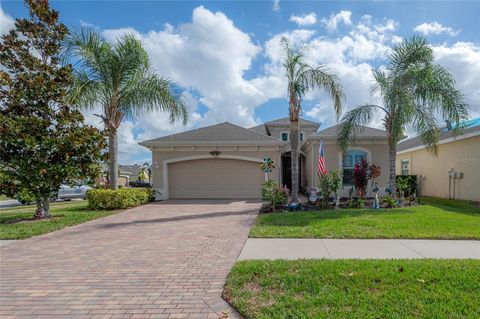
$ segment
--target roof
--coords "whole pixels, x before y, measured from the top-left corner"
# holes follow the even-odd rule
[[[141,166],[137,164],[133,164],[135,165],[119,165],[119,169],[122,173],[126,173],[130,175],[138,175],[138,174],[140,170]]]
[[[218,124],[196,129],[145,141],[139,144],[144,146],[165,145],[248,145],[285,145],[286,143],[276,138],[241,127],[228,122]]]
[[[471,120],[460,122],[460,130],[448,129],[446,126],[441,128],[441,132],[439,138],[439,142],[445,141],[450,138],[459,138],[468,136],[473,135],[480,135],[480,117]],[[397,146],[397,152],[403,151],[414,148],[424,146],[424,144],[420,136],[419,136],[400,142]]]
[[[284,117],[286,118],[276,119],[278,120],[269,121],[264,123],[265,126],[288,126],[290,125],[290,121],[289,117]],[[300,117],[299,122],[300,126],[311,126],[320,127],[320,123],[319,123],[301,118]]]
[[[251,127],[250,126],[249,130],[252,130],[258,133],[265,134],[267,134],[266,128],[264,124],[262,124],[257,126]]]
[[[365,126],[360,126],[358,131],[355,135],[355,139],[380,139],[387,138],[386,131],[378,129]],[[337,133],[342,124],[338,124],[317,132],[308,138],[318,139],[322,138],[327,139],[337,139]]]

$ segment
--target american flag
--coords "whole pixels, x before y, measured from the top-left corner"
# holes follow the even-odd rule
[[[328,172],[325,165],[325,159],[324,154],[323,141],[321,141],[319,149],[319,157],[317,167],[317,173],[320,177],[324,175]]]

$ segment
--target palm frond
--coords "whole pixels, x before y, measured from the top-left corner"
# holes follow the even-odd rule
[[[156,110],[161,110],[169,113],[171,122],[180,119],[185,125],[188,119],[188,112],[184,101],[182,97],[182,92],[178,85],[167,79],[159,77],[155,74],[149,73],[142,78],[132,83],[128,87],[128,91],[124,91],[121,97],[121,103],[120,108],[123,113],[128,116],[134,115],[137,116]]]
[[[337,135],[337,139],[339,147],[342,151],[346,151],[349,145],[353,142],[361,127],[361,126],[366,125],[372,120],[376,109],[384,109],[379,106],[371,104],[365,104],[357,107],[351,110],[344,115],[341,121]]]
[[[343,87],[338,77],[334,73],[330,71],[324,66],[320,66],[315,68],[305,65],[301,73],[299,74],[298,81],[306,91],[310,90],[314,88],[322,88],[332,99],[334,103],[334,109],[338,120],[338,118],[341,113],[342,109],[342,104],[345,99],[345,96],[343,92]]]

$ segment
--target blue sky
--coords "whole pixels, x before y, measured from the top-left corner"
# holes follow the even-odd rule
[[[286,89],[280,66],[281,58],[279,39],[285,35],[296,45],[304,45],[308,48],[307,59],[313,64],[324,64],[341,77],[347,96],[345,111],[365,102],[378,102],[378,97],[369,95],[369,87],[371,83],[370,68],[383,65],[389,48],[403,38],[416,34],[424,34],[432,44],[437,62],[449,68],[471,104],[471,116],[480,116],[480,25],[478,19],[480,12],[480,3],[476,1],[327,1],[192,1],[51,1],[51,6],[59,11],[62,22],[72,29],[88,26],[94,28],[110,41],[127,32],[135,34],[143,43],[152,60],[152,64],[157,72],[174,80],[184,87],[186,100],[190,111],[190,122],[184,127],[178,123],[170,125],[166,114],[158,112],[137,118],[129,118],[120,126],[120,163],[139,163],[149,159],[149,151],[137,144],[141,141],[201,126],[227,121],[248,127],[287,115]],[[331,101],[320,91],[313,91],[307,95],[303,105],[303,117],[321,122],[323,128],[336,123]],[[3,33],[11,27],[13,19],[25,16],[28,12],[21,1],[1,1],[0,26]],[[88,123],[99,125],[92,112],[84,112]],[[379,127],[378,118],[370,124]]]

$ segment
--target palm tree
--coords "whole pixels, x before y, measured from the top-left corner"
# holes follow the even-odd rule
[[[103,109],[103,114],[98,115],[102,120],[109,138],[109,158],[110,184],[112,189],[118,188],[118,128],[125,117],[137,116],[153,110],[161,110],[170,113],[170,121],[181,119],[185,125],[187,118],[187,111],[180,92],[174,83],[165,78],[157,76],[152,70],[148,54],[142,47],[140,42],[132,35],[125,35],[117,39],[115,43],[109,43],[93,31],[83,28],[81,32],[73,34],[66,43],[66,52],[78,59],[77,64],[78,68],[75,72],[76,79],[70,95],[71,101],[81,107],[92,108],[99,103]]]
[[[151,167],[149,163],[147,162],[146,162],[140,167],[139,174],[139,179],[143,181],[146,181],[151,182]]]
[[[342,105],[344,98],[343,89],[338,77],[323,66],[311,66],[305,62],[305,55],[302,49],[293,49],[286,38],[282,38],[281,43],[284,50],[284,55],[283,66],[288,84],[289,114],[290,124],[291,167],[292,189],[292,203],[298,203],[299,180],[298,181],[299,169],[298,163],[299,143],[299,118],[301,111],[301,105],[302,99],[305,93],[315,88],[323,88],[326,93],[333,99],[334,105],[334,109],[338,117],[341,111]]]
[[[455,88],[455,81],[451,74],[443,67],[434,63],[433,51],[424,37],[416,36],[406,40],[394,47],[389,55],[386,67],[372,70],[374,82],[371,88],[372,94],[379,93],[382,105],[363,104],[346,113],[341,122],[342,126],[338,134],[338,142],[341,149],[345,151],[361,125],[367,125],[378,111],[383,113],[383,124],[388,136],[390,168],[389,183],[393,196],[396,196],[395,186],[396,182],[396,145],[403,138],[406,131],[406,126],[409,125],[417,132],[428,149],[436,154],[438,146],[439,134],[439,128],[435,117],[439,112],[444,119],[458,124],[460,120],[468,116],[468,105],[462,93]]]

